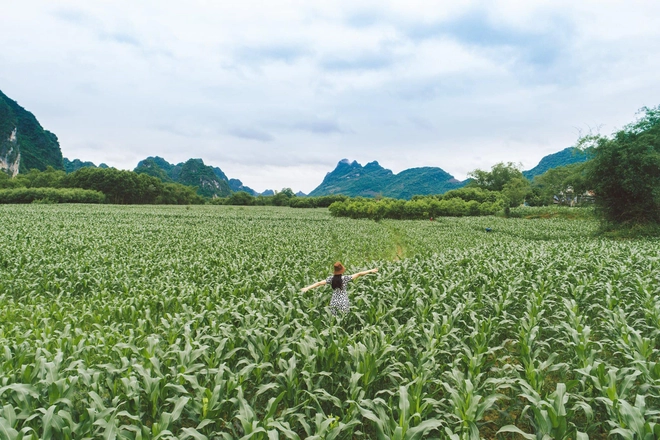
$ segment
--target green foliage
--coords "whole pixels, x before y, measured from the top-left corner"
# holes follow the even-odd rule
[[[168,206],[5,205],[0,213],[0,322],[0,437],[9,438],[227,439],[231,438],[396,439],[559,438],[653,438],[658,436],[660,296],[660,264],[657,240],[608,241],[593,236],[597,221],[503,219],[496,217],[446,218],[435,221],[359,221],[331,217],[325,210],[294,210],[276,207]],[[302,294],[299,288],[326,277],[337,258],[345,263],[349,274],[378,265],[379,273],[350,284],[351,313],[334,318],[327,309],[332,290],[326,287]],[[405,247],[407,258],[390,262],[396,247]]]
[[[240,191],[234,193],[227,199],[225,204],[230,205],[240,205],[247,206],[255,204],[255,198],[250,194],[244,191]]]
[[[639,119],[610,137],[594,136],[582,138],[582,144],[592,146],[594,157],[589,163],[587,171],[588,180],[596,194],[596,204],[606,229],[615,229],[622,226],[647,225],[660,225],[660,106],[652,109],[643,108]]]
[[[511,162],[505,163],[501,162],[496,164],[488,171],[477,169],[469,173],[468,176],[471,180],[467,185],[471,187],[476,187],[492,191],[503,191],[506,184],[510,183],[514,179],[519,179],[526,180],[517,165]]]
[[[104,169],[98,168],[82,168],[62,178],[62,186],[95,190],[105,193],[107,203],[120,204],[138,204],[171,203],[182,204],[201,203],[202,200],[191,191],[178,184],[165,184],[159,179],[143,174],[139,174],[129,171],[118,170],[113,168]]]
[[[78,188],[24,188],[0,189],[0,204],[50,203],[103,203],[105,199],[104,194],[98,191],[80,189]]]
[[[439,196],[433,196],[439,200],[449,200],[455,198],[461,199],[467,202],[471,201],[475,201],[481,204],[482,203],[489,202],[494,203],[501,199],[501,194],[497,192],[472,186],[462,188],[449,191]],[[413,201],[421,198],[426,198],[423,196],[417,196],[412,198]]]
[[[290,200],[296,197],[294,193],[291,188],[284,188],[274,195],[271,200],[273,206],[289,206]]]
[[[502,197],[495,196],[491,200],[489,192],[477,188],[475,189],[462,189],[447,196],[437,196],[416,197],[410,201],[391,199],[383,199],[377,200],[357,198],[332,203],[329,208],[331,215],[338,217],[362,218],[378,220],[385,218],[394,219],[426,219],[447,216],[459,217],[464,216],[472,216],[493,215],[504,209],[506,202]],[[471,197],[482,198],[482,203]],[[460,197],[465,196],[467,200]]]
[[[532,192],[529,182],[523,175],[516,164],[510,163],[496,163],[490,171],[486,171],[477,169],[467,174],[472,180],[468,183],[468,187],[479,188],[486,190],[500,192],[504,197],[506,207],[511,207],[520,206]]]
[[[172,183],[164,183],[158,194],[155,196],[154,204],[177,205],[204,204],[204,199],[197,194],[194,188],[188,187],[180,184]],[[159,187],[155,185],[157,189]]]
[[[26,173],[17,175],[13,180],[14,180],[17,186],[32,188],[59,188],[63,186],[63,180],[66,175],[66,171],[56,170],[49,166],[43,172],[36,169],[33,169]]]
[[[532,195],[527,198],[528,203],[532,206],[544,206],[553,204],[555,201],[554,197],[566,200],[567,189],[571,189],[574,197],[578,197],[582,195],[587,191],[592,189],[587,181],[586,170],[589,162],[584,162],[551,169],[542,174],[535,176],[532,185]]]
[[[348,196],[338,195],[330,195],[326,196],[311,197],[309,196],[303,197],[297,197],[289,199],[289,206],[295,208],[325,208],[329,207],[333,203],[339,201],[344,201],[348,199]]]
[[[164,183],[159,179],[143,174],[139,174],[129,171],[123,171],[112,168],[99,168],[83,167],[70,174],[48,167],[45,171],[31,170],[25,174],[19,174],[14,178],[10,178],[4,173],[0,173],[0,188],[78,188],[100,192],[105,195],[104,199],[106,203],[121,204],[199,204],[204,203],[204,199],[195,193],[195,189],[178,184],[170,183]],[[101,203],[95,200],[89,203]],[[2,203],[14,203],[9,200]],[[17,201],[16,203],[26,203]]]

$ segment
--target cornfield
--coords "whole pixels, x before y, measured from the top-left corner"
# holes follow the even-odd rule
[[[608,241],[592,236],[597,224],[590,221],[502,219],[490,217],[451,218],[434,221],[375,221],[332,218],[327,211],[266,207],[183,207],[28,205],[0,207],[0,439],[218,439],[479,438],[573,439],[599,438],[660,439],[660,242],[651,240]],[[343,261],[349,273],[377,266],[380,272],[350,284],[351,313],[336,317],[329,313],[330,287],[301,293],[299,288],[327,277],[335,260]]]

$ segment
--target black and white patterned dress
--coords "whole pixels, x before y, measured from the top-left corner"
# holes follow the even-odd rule
[[[352,276],[348,275],[346,276],[342,276],[341,288],[333,289],[333,293],[330,304],[331,312],[335,315],[340,311],[346,313],[349,311],[350,305],[346,288],[348,283],[352,278]],[[326,279],[326,283],[331,286],[332,282],[333,276],[331,276]]]

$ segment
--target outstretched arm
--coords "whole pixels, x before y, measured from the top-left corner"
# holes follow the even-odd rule
[[[378,272],[378,268],[375,268],[373,269],[361,272],[351,275],[351,276],[353,280],[362,276],[372,273],[374,273]]]
[[[305,287],[300,290],[303,292],[305,292],[311,289],[325,285],[326,285],[326,280],[323,280],[306,287]]]

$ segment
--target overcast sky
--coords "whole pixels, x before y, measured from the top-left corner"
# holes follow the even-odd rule
[[[517,162],[529,170],[544,156],[575,144],[580,130],[599,129],[605,135],[633,120],[639,107],[660,105],[660,1],[571,0],[525,1],[288,1],[120,0],[72,1],[0,0],[3,4],[0,31],[0,90],[36,116],[43,126],[58,136],[64,156],[132,170],[142,158],[158,155],[174,163],[198,157],[258,191],[288,187],[309,193],[343,157],[365,164],[374,160],[395,172],[418,166],[438,166],[462,180],[474,168],[488,169],[499,161]]]

